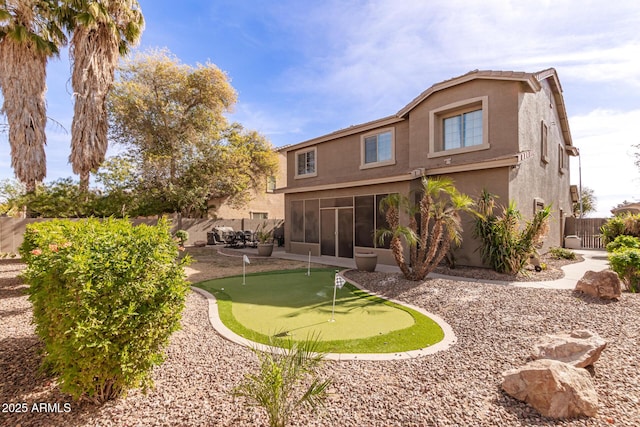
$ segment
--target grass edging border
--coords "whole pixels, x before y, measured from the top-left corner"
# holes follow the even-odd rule
[[[439,325],[444,334],[444,338],[439,342],[429,347],[423,349],[392,353],[327,353],[325,358],[329,360],[341,361],[356,360],[392,360],[411,359],[432,354],[446,350],[452,346],[457,342],[457,338],[449,324],[440,317],[434,314],[430,313],[419,307],[400,301],[392,299],[368,290],[360,284],[350,279],[348,281],[357,288],[372,295],[409,308],[418,312],[430,318]],[[211,325],[223,338],[246,347],[255,348],[261,351],[275,352],[277,349],[270,346],[249,340],[236,334],[223,324],[219,316],[217,302],[215,296],[203,289],[192,286],[191,289],[204,297],[208,300],[208,316]],[[344,273],[350,269],[346,269],[337,273],[344,278]]]

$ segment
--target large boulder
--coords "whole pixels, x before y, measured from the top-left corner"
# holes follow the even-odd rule
[[[583,416],[596,416],[598,407],[598,396],[593,384],[591,377],[587,371],[562,362],[546,359],[541,359],[530,362],[522,367],[504,372],[502,386],[503,390],[513,397],[529,404],[544,416],[552,418],[569,418]]]
[[[599,272],[587,271],[581,279],[576,284],[575,290],[602,299],[619,299],[621,295],[621,282],[617,274],[610,270],[604,270]]]
[[[582,368],[593,365],[599,358],[602,352],[608,343],[596,333],[586,330],[578,330],[567,334],[549,335],[542,337],[540,341],[534,345],[531,357],[534,359],[552,359],[570,364],[578,368]]]

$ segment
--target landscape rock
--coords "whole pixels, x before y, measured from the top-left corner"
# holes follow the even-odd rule
[[[619,299],[621,295],[621,282],[617,274],[610,270],[604,270],[599,272],[587,271],[581,279],[576,284],[575,290],[602,299]]]
[[[531,357],[534,359],[551,359],[567,363],[578,368],[582,368],[593,365],[599,358],[601,353],[605,348],[608,343],[597,334],[588,330],[578,330],[567,334],[549,335],[544,336],[539,342],[534,345]]]
[[[202,240],[198,240],[193,243],[194,247],[205,247],[207,243],[207,242]]]
[[[585,370],[562,362],[546,359],[541,359],[530,362],[522,367],[503,372],[502,389],[513,397],[529,404],[544,416],[552,418],[570,418],[582,416],[596,416],[598,408],[598,396],[589,373]]]

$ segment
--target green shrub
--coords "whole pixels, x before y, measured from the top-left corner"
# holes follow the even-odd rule
[[[175,232],[175,236],[178,240],[181,246],[184,246],[189,237],[189,233],[185,230],[178,230]]]
[[[640,291],[640,249],[634,248],[626,248],[628,249],[619,250],[608,255],[608,257],[612,270],[616,272],[622,281],[627,286],[628,290],[634,293]]]
[[[627,235],[636,237],[640,237],[640,214],[625,214],[627,215],[622,215],[611,218],[601,227],[601,233],[603,241],[606,244],[613,242],[618,235]]]
[[[553,247],[549,249],[549,252],[553,258],[558,259],[575,260],[576,258],[576,254],[572,251],[571,250],[559,247]]]
[[[101,402],[124,395],[129,388],[151,386],[150,369],[163,361],[163,351],[171,334],[178,328],[185,297],[189,287],[184,275],[184,266],[189,259],[178,261],[178,249],[166,222],[162,221],[156,226],[134,226],[127,220],[103,220],[89,219],[79,221],[59,220],[32,224],[27,227],[20,252],[27,266],[24,277],[29,285],[29,298],[33,304],[36,331],[45,344],[44,366],[59,376],[61,390],[76,398],[85,397]]]
[[[614,252],[630,248],[640,248],[640,238],[635,237],[626,235],[619,235],[611,242],[606,245],[607,252]]]
[[[495,195],[483,190],[477,203],[478,209],[474,235],[481,240],[480,250],[483,261],[491,265],[494,270],[501,273],[516,274],[522,270],[527,262],[530,255],[536,253],[536,247],[540,246],[548,230],[548,223],[551,212],[550,205],[535,214],[531,221],[526,222],[524,228],[520,228],[522,216],[512,200],[507,207],[502,207],[502,215],[499,217],[494,214],[495,202]]]

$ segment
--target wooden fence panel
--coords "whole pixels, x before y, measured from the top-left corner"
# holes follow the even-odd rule
[[[565,229],[565,236],[571,235],[575,235],[582,239],[582,247],[590,249],[604,249],[604,245],[602,241],[600,229],[609,218],[582,218],[582,219],[570,217],[566,218]]]

